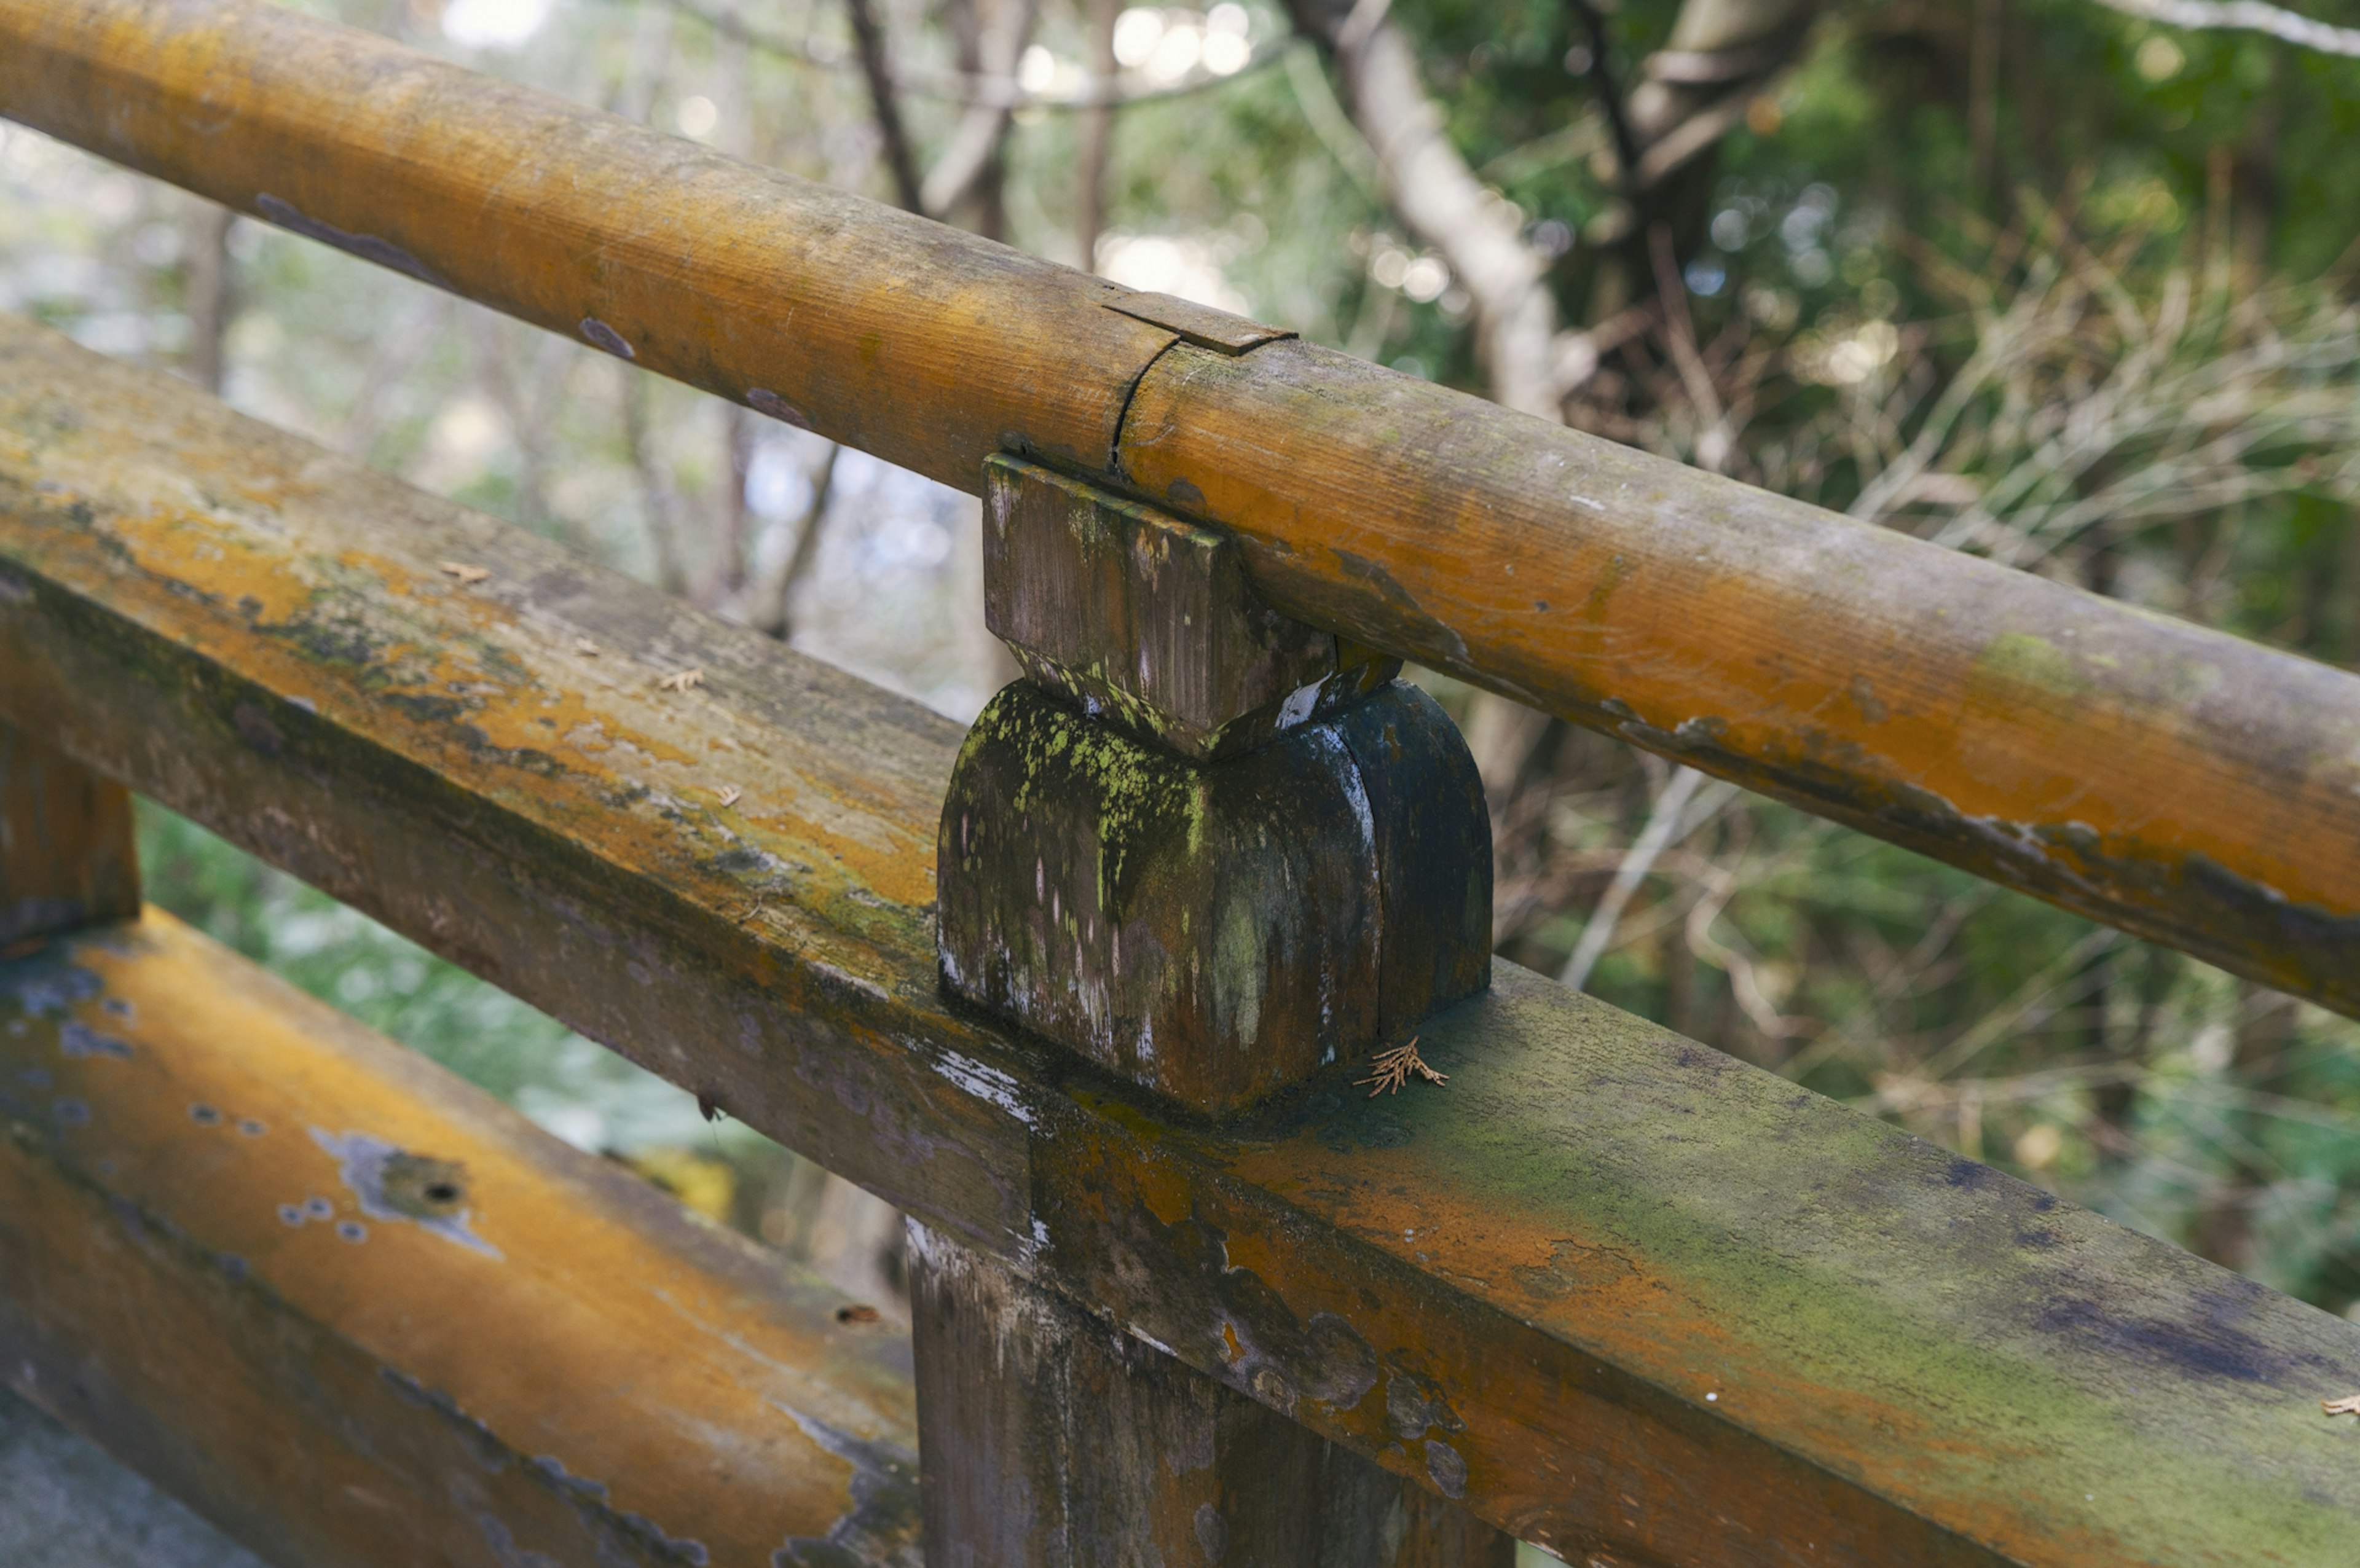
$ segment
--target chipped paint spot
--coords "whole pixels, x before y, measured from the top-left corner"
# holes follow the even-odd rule
[[[692,1538],[673,1538],[644,1515],[613,1509],[608,1486],[590,1477],[573,1475],[557,1456],[544,1454],[530,1459],[530,1467],[563,1495],[586,1502],[596,1509],[595,1516],[620,1526],[623,1531],[651,1550],[657,1560],[701,1568],[708,1562],[709,1552],[703,1543]]]
[[[585,341],[608,353],[628,361],[636,359],[636,353],[631,344],[611,327],[593,316],[585,316],[579,323],[579,331]]]
[[[442,1172],[454,1171],[457,1168],[418,1156],[366,1132],[347,1131],[340,1137],[316,1127],[309,1128],[312,1139],[340,1164],[340,1179],[355,1194],[365,1215],[383,1221],[409,1223],[497,1261],[504,1255],[471,1229],[468,1209],[461,1205],[463,1192],[455,1189],[450,1197],[438,1197],[432,1191]]]
[[[1326,684],[1324,680],[1302,686],[1290,694],[1280,706],[1276,723],[1279,730],[1291,729],[1304,723],[1311,714]]]
[[[814,958],[809,962],[809,967],[814,974],[841,986],[859,993],[880,1002],[890,1001],[890,994],[884,986],[876,982]]]
[[[20,1009],[28,1017],[60,1018],[71,1007],[100,995],[104,985],[94,971],[59,961],[53,950],[26,958],[16,964],[0,966],[0,996],[11,996]]]
[[[745,396],[747,403],[758,411],[801,430],[810,430],[814,428],[809,416],[802,409],[779,394],[765,387],[748,388]]]
[[[1466,1494],[1467,1466],[1464,1458],[1452,1446],[1437,1440],[1429,1440],[1425,1444],[1427,1474],[1437,1489],[1454,1501],[1462,1498]]]
[[[448,289],[451,285],[410,253],[380,236],[346,231],[308,216],[279,197],[266,192],[257,194],[254,206],[258,214],[278,226],[396,271],[433,287]]]
[[[61,1054],[71,1059],[100,1057],[128,1061],[133,1057],[132,1049],[126,1040],[93,1029],[77,1020],[66,1020],[59,1029],[59,1047]]]
[[[1226,1554],[1228,1544],[1228,1532],[1225,1519],[1214,1505],[1208,1502],[1198,1505],[1193,1519],[1194,1532],[1207,1563],[1216,1564],[1221,1563]]]
[[[934,1071],[970,1094],[1001,1108],[1029,1127],[1035,1126],[1035,1114],[1021,1098],[1021,1085],[1011,1074],[970,1059],[956,1051],[945,1051],[932,1063]]]
[[[813,1444],[851,1465],[851,1508],[820,1537],[789,1537],[770,1557],[771,1568],[847,1568],[853,1564],[878,1561],[901,1565],[906,1550],[899,1545],[909,1539],[921,1505],[917,1455],[897,1445],[859,1437],[774,1399],[770,1405],[791,1419]],[[916,1568],[915,1554],[908,1554],[909,1568]]]

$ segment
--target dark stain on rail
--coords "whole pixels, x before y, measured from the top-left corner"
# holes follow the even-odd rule
[[[266,192],[256,195],[255,210],[260,216],[285,229],[391,269],[433,287],[448,289],[450,283],[408,251],[380,236],[344,230],[309,216],[281,198]]]

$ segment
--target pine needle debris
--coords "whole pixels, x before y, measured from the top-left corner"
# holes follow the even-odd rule
[[[1448,1075],[1436,1071],[1424,1062],[1417,1051],[1417,1038],[1414,1037],[1409,1042],[1377,1053],[1371,1060],[1372,1075],[1354,1081],[1355,1084],[1373,1084],[1370,1097],[1389,1092],[1396,1094],[1413,1074],[1437,1086],[1446,1083]]]

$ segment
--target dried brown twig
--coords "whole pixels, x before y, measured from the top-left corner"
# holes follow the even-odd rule
[[[1397,1094],[1413,1073],[1427,1082],[1439,1085],[1448,1082],[1448,1075],[1436,1071],[1423,1062],[1416,1050],[1417,1039],[1414,1037],[1408,1043],[1378,1052],[1371,1060],[1371,1076],[1354,1081],[1356,1084],[1373,1084],[1371,1098],[1389,1091]]]

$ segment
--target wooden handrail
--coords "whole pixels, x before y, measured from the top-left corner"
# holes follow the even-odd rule
[[[1800,1547],[1825,1563],[2206,1563],[2332,1559],[2360,1525],[2360,1476],[2318,1409],[2360,1377],[2360,1329],[1503,963],[1490,991],[1426,1025],[1422,1051],[1450,1081],[1371,1101],[1342,1063],[1244,1121],[1210,1127],[942,997],[928,918],[936,815],[957,732],[911,704],[508,528],[16,321],[0,325],[0,716],[370,912],[908,1210],[934,1231],[1008,1261],[1231,1387],[1563,1555],[1676,1564],[1793,1561]]]
[[[0,0],[0,113],[251,213],[971,490],[989,453],[1008,450],[1101,479],[1236,533],[1263,593],[1281,609],[2351,1014],[2360,1014],[2360,681],[2325,667],[1844,519],[1305,344],[1196,321],[1187,332],[1141,317],[1112,284],[257,0]]]

